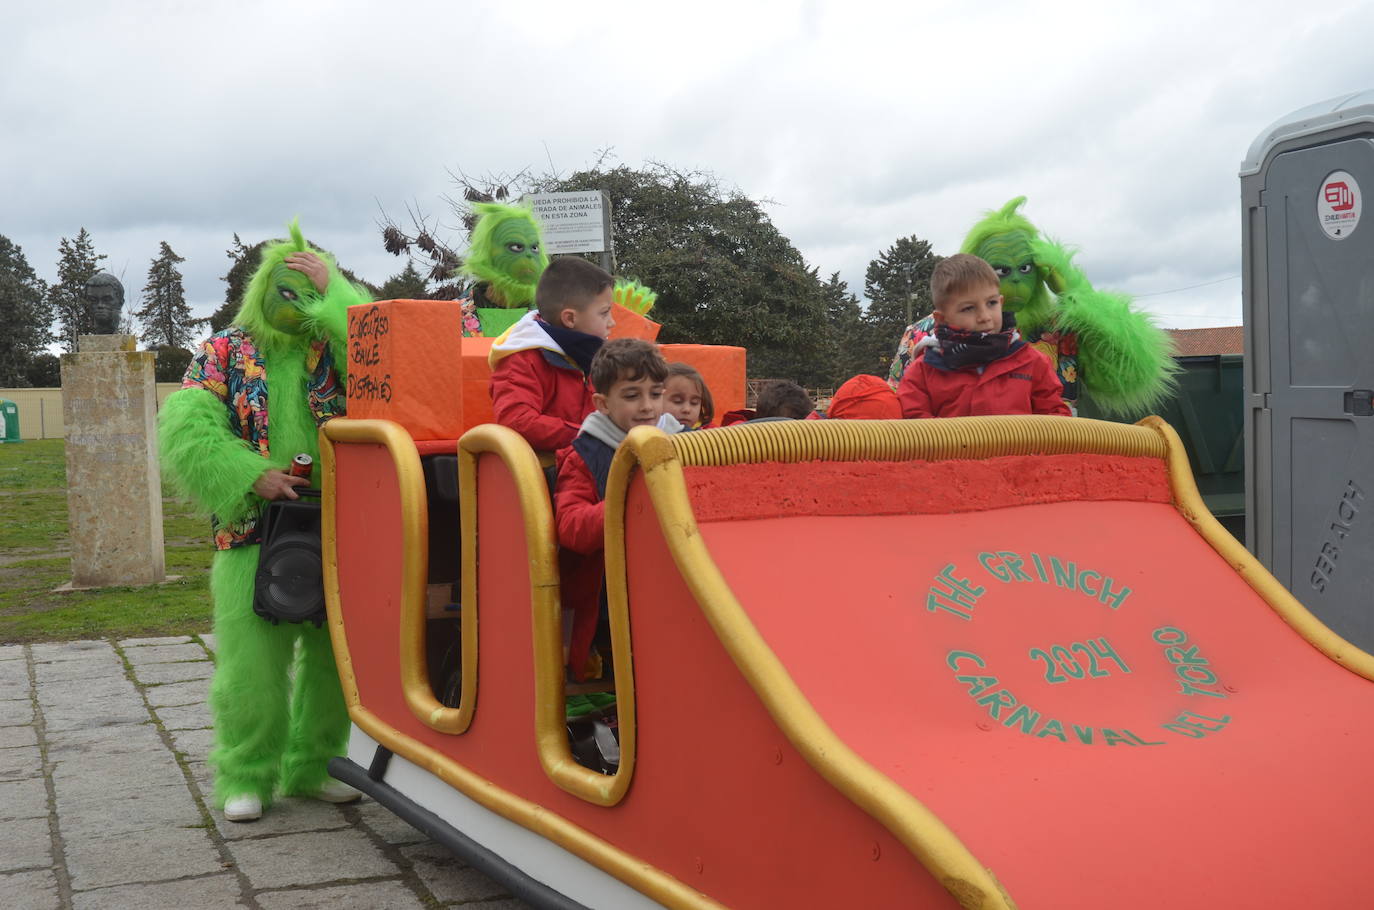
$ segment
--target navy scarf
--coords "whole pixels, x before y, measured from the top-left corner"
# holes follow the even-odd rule
[[[538,323],[550,337],[580,369],[584,375],[589,375],[591,362],[596,353],[604,343],[604,339],[598,336],[554,325],[538,318]]]

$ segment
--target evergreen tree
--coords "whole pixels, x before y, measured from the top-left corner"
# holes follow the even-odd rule
[[[827,347],[825,364],[827,373],[824,385],[837,386],[847,379],[859,373],[883,374],[892,352],[882,350],[875,343],[875,333],[865,319],[858,297],[849,290],[847,285],[835,271],[821,289],[826,302]]]
[[[866,317],[880,347],[885,347],[890,359],[906,326],[928,314],[933,309],[929,293],[929,284],[932,271],[941,258],[932,252],[929,242],[910,235],[900,238],[868,265],[865,280],[865,294],[870,302]]]
[[[151,345],[184,348],[196,339],[198,326],[203,321],[193,317],[191,307],[186,303],[182,276],[176,265],[185,260],[175,253],[166,241],[161,241],[159,254],[151,263],[142,297],[144,306],[135,313],[143,325],[142,340]]]
[[[78,335],[91,333],[93,316],[84,298],[84,289],[89,280],[100,271],[100,263],[107,258],[105,254],[96,254],[90,234],[83,226],[75,239],[61,238],[59,247],[58,282],[49,288],[48,301],[60,324],[60,339],[65,350],[71,352],[76,351]]]
[[[150,349],[155,351],[155,362],[154,369],[156,382],[181,382],[187,367],[195,355],[192,351],[182,348],[163,345]]]
[[[383,284],[378,293],[378,300],[428,299],[428,293],[425,279],[415,268],[413,261],[407,261],[405,268],[399,273],[391,277]]]
[[[60,360],[55,354],[43,352],[34,356],[29,362],[27,368],[27,385],[37,388],[57,388],[61,386],[60,371]]]
[[[46,298],[46,286],[29,265],[20,247],[12,243],[7,237],[0,235],[0,328],[0,388],[30,385],[28,374],[33,360],[52,339],[50,331],[52,314]]]
[[[243,243],[238,234],[233,233],[233,247],[225,252],[232,264],[229,271],[221,278],[227,285],[224,303],[209,317],[211,332],[220,332],[229,326],[241,303],[243,294],[260,261],[262,248],[266,245],[266,240],[250,246]]]

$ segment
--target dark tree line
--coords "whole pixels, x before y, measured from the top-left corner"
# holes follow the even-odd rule
[[[51,329],[52,313],[47,287],[29,265],[21,248],[0,235],[0,325],[6,328],[0,332],[0,386],[32,386],[30,377],[34,358],[41,354],[52,339]]]
[[[406,228],[386,219],[381,230],[384,247],[406,260],[402,269],[377,287],[343,269],[346,278],[366,285],[377,299],[455,299],[469,289],[455,273],[472,223],[470,204],[479,201],[512,201],[527,192],[602,190],[611,199],[616,273],[642,281],[659,294],[651,317],[662,324],[661,341],[740,345],[748,348],[750,376],[792,379],[810,387],[832,387],[858,372],[884,375],[905,325],[930,311],[928,281],[938,257],[924,239],[902,236],[869,263],[863,288],[867,307],[835,272],[824,279],[772,222],[765,205],[703,171],[683,171],[656,162],[641,168],[607,165],[605,154],[594,166],[572,173],[499,175],[475,181],[456,174],[459,192],[449,202],[459,225],[457,238],[442,237],[436,221],[413,212]],[[0,386],[55,385],[58,360],[46,350],[54,340],[73,351],[76,337],[89,331],[90,317],[82,292],[104,259],[83,227],[74,239],[60,240],[57,282],[49,287],[36,276],[19,248],[0,235],[0,326]],[[141,323],[141,339],[158,353],[158,381],[178,380],[197,339],[230,324],[267,241],[247,243],[234,233],[227,257],[225,302],[207,319],[195,319],[185,299],[179,256],[165,241],[150,265],[140,307],[125,306]]]
[[[60,238],[57,268],[58,280],[50,286],[37,277],[20,247],[0,235],[0,326],[0,387],[51,387],[60,384],[59,359],[46,348],[57,341],[66,352],[76,350],[78,336],[94,332],[95,316],[84,294],[87,283],[100,272],[105,255],[97,252],[90,234],[83,226],[74,238]],[[158,382],[179,379],[191,355],[189,349],[205,320],[194,317],[185,299],[183,280],[177,265],[184,260],[164,241],[157,256],[151,262],[140,308],[133,309],[126,300],[123,331],[132,330],[134,317],[141,323],[140,339],[157,354],[156,369]]]

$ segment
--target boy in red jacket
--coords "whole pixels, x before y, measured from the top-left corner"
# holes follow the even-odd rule
[[[591,362],[612,329],[613,279],[606,271],[583,259],[570,257],[553,261],[542,274],[535,293],[536,310],[525,315],[494,341],[489,357],[491,380],[490,388],[496,422],[519,432],[536,450],[555,451],[571,444],[587,414],[593,410],[592,395],[587,379]]]
[[[1023,414],[1071,414],[1062,400],[1062,384],[1045,356],[1019,339],[1013,314],[1003,313],[999,279],[990,265],[974,255],[957,254],[939,262],[932,275],[931,286],[936,333],[921,340],[924,356],[911,362],[897,388],[903,418],[912,418]]]
[[[581,431],[571,445],[558,453],[558,474],[555,489],[555,511],[559,546],[584,557],[571,565],[564,559],[564,607],[573,613],[568,663],[576,680],[587,679],[592,641],[597,628],[604,563],[604,499],[611,460],[630,429],[642,425],[656,425],[668,432],[677,432],[683,425],[663,410],[668,366],[655,344],[637,339],[622,338],[604,343],[591,363],[594,410],[582,424]]]

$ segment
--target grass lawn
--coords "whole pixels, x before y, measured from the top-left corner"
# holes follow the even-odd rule
[[[64,450],[62,440],[38,440],[0,446],[0,643],[204,633],[210,630],[208,579],[212,552],[207,521],[195,515],[187,503],[164,498],[163,508],[167,574],[184,576],[176,582],[150,587],[121,587],[57,594],[52,590],[70,580]]]

